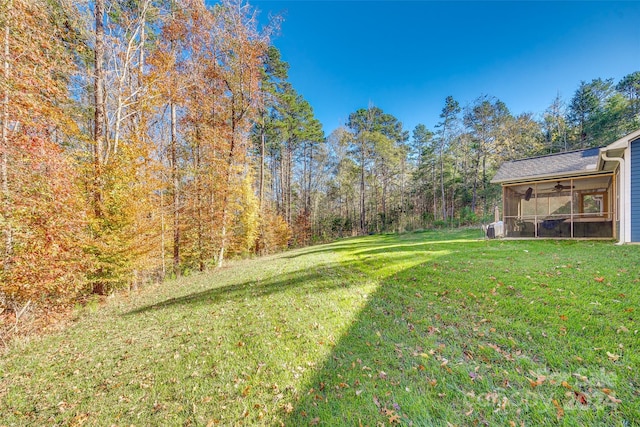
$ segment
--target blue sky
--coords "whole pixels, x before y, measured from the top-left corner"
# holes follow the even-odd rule
[[[409,131],[421,122],[432,129],[437,122],[446,97],[450,94],[464,107],[483,94],[495,96],[504,102],[513,114],[528,112],[540,114],[549,106],[558,92],[567,103],[582,80],[589,81],[597,77],[618,79],[640,69],[640,2],[562,2],[540,1],[531,2],[431,1],[287,1],[253,0],[251,4],[259,9],[264,20],[271,12],[284,15],[280,34],[272,40],[290,66],[290,82],[309,101],[327,133],[344,123],[350,113],[371,103],[396,116]]]

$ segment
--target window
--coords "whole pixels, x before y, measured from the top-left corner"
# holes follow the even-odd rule
[[[604,194],[600,193],[595,193],[591,194],[581,194],[581,213],[588,214],[593,214],[601,216],[604,214]]]

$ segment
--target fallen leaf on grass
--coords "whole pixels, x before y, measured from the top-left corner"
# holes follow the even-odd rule
[[[319,424],[320,420],[320,418],[318,417],[314,418],[309,422],[310,427],[311,426],[314,426]]]
[[[621,400],[616,398],[615,396],[609,395],[608,396],[609,400],[612,402],[618,404],[623,402]]]
[[[586,405],[588,404],[586,396],[582,393],[577,391],[574,391],[574,394],[576,398],[582,405]]]
[[[379,406],[381,406],[379,401],[377,397],[375,396],[373,396],[373,401],[375,405],[379,408],[381,407]]]
[[[561,385],[564,387],[570,390],[572,390],[572,386],[565,381],[563,381],[562,380]]]
[[[288,414],[292,412],[293,412],[294,409],[292,404],[290,403],[288,403],[284,405],[283,408],[282,408],[284,412]]]
[[[603,393],[608,395],[612,393],[612,390],[607,388],[602,388],[602,390],[601,390]]]
[[[563,417],[564,415],[564,410],[557,400],[553,399],[552,402],[555,407],[557,411],[557,418],[559,419]]]
[[[389,423],[392,424],[400,423],[400,417],[396,414],[389,416]]]
[[[601,277],[596,277],[593,279],[597,282],[602,282],[604,281],[604,277],[603,277],[599,276]]]
[[[546,381],[547,377],[543,375],[538,375],[535,381],[530,379],[529,378],[530,385],[534,388],[541,385]]]
[[[620,358],[620,355],[614,354],[607,351],[606,353],[610,360],[615,362],[616,361]]]

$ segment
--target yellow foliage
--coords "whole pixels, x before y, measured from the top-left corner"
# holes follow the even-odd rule
[[[284,250],[288,247],[292,236],[292,231],[282,216],[276,214],[269,210],[265,210],[263,213],[260,230],[260,234],[256,243],[256,251],[259,255],[273,253]]]
[[[241,254],[249,254],[254,247],[259,234],[259,205],[258,200],[253,190],[251,175],[247,174],[243,180],[242,184],[241,203],[241,207],[235,229],[235,238],[232,247],[232,251]]]

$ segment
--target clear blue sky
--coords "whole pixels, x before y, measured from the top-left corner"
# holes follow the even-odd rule
[[[251,4],[260,10],[263,20],[271,13],[281,13],[284,17],[279,35],[272,40],[290,66],[290,82],[310,102],[327,135],[346,120],[350,113],[371,103],[396,116],[410,132],[419,122],[432,129],[437,122],[446,97],[450,94],[464,107],[483,94],[495,96],[504,102],[513,114],[528,112],[540,114],[549,106],[558,92],[567,103],[581,81],[590,81],[594,78],[613,78],[616,82],[625,75],[640,70],[640,2],[553,2],[549,1],[517,2],[358,1],[286,1],[252,0]]]

